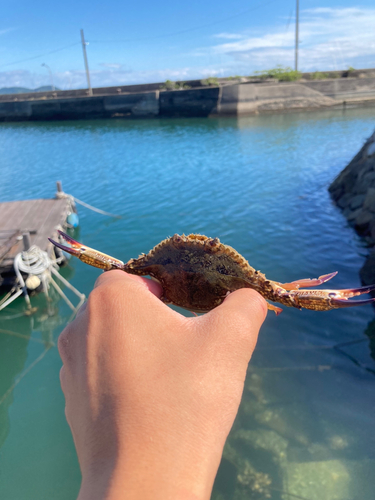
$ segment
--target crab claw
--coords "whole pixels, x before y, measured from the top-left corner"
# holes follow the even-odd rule
[[[333,308],[343,308],[352,307],[369,304],[374,302],[375,298],[360,300],[348,301],[350,300],[337,298],[335,299],[331,299],[331,302],[333,306]]]
[[[375,291],[375,285],[368,285],[368,286],[350,289],[347,289],[339,290],[335,293],[338,293],[342,298],[346,299],[366,293],[371,293],[369,292]]]
[[[360,300],[349,300],[356,296],[375,291],[375,285],[372,285],[363,287],[350,289],[336,290],[298,290],[290,293],[292,294],[298,307],[315,310],[329,310],[339,308],[353,307],[373,303],[375,298]]]
[[[59,230],[58,232],[60,235],[70,246],[63,245],[50,238],[48,238],[51,243],[66,252],[78,258],[85,263],[98,268],[106,270],[117,269],[123,269],[124,263],[121,261],[103,253],[79,243],[68,235]]]
[[[80,256],[80,251],[78,250],[82,249],[85,250],[85,247],[81,244],[66,234],[59,230],[58,231],[58,232],[62,237],[65,241],[71,245],[69,247],[55,241],[51,238],[47,238],[51,243],[65,252],[66,252],[79,258]]]

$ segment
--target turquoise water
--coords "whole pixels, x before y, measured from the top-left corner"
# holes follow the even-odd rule
[[[55,180],[61,180],[65,191],[101,209],[122,215],[122,219],[111,219],[80,208],[81,226],[76,239],[125,261],[147,251],[169,234],[196,232],[216,237],[234,247],[269,278],[283,282],[339,271],[332,288],[360,286],[358,273],[367,250],[329,198],[326,187],[356,153],[374,128],[374,108],[366,109],[224,119],[106,121],[0,124],[0,201],[54,196]],[[219,500],[235,500],[253,498],[328,500],[373,500],[375,456],[374,418],[375,396],[375,365],[365,331],[375,312],[369,306],[325,313],[287,309],[278,317],[269,312],[251,363],[242,404],[224,455],[212,498]],[[9,500],[74,500],[79,487],[80,475],[71,436],[64,417],[64,402],[58,379],[61,363],[54,343],[69,317],[68,306],[56,299],[50,312],[42,295],[32,299],[40,311],[33,317],[16,317],[23,307],[23,300],[0,314],[0,497]],[[99,272],[74,259],[62,272],[74,286],[88,295]]]

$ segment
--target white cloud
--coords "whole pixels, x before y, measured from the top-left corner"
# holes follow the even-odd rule
[[[124,64],[115,63],[99,63],[100,66],[105,67],[111,69],[119,69],[124,66],[122,65]]]
[[[222,76],[223,69],[215,67],[189,67],[177,69],[169,69],[144,71],[116,70],[109,69],[90,71],[90,76],[92,87],[98,87],[122,85],[147,83],[152,82],[163,82],[168,79],[173,80],[184,80],[206,78],[209,76]],[[0,88],[5,87],[26,87],[32,89],[46,85],[50,85],[50,80],[48,75],[34,73],[24,70],[12,70],[14,71],[0,72]],[[64,90],[87,87],[86,74],[84,70],[80,71],[69,71],[53,73],[54,85],[61,89]]]
[[[300,24],[300,39],[299,54],[300,66],[301,70],[328,69],[344,69],[349,66],[360,67],[375,67],[375,8],[318,8],[301,11]],[[221,38],[232,39],[236,41],[218,44],[198,50],[194,55],[201,56],[214,55],[227,57],[231,63],[246,63],[247,72],[257,69],[269,68],[279,64],[292,66],[294,58],[294,26],[290,26],[286,33],[284,22],[278,26],[271,27],[264,33],[257,33],[253,36],[243,36],[237,33],[233,34],[227,33],[223,36],[217,35]]]
[[[213,35],[214,38],[231,39],[241,39],[245,37],[246,36],[242,34],[226,33],[219,33],[221,34],[217,34]]]

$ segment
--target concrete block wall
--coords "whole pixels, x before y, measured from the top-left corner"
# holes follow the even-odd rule
[[[35,120],[87,119],[96,118],[127,117],[151,117],[159,115],[159,92],[153,92],[112,96],[108,96],[62,99],[45,100],[16,102],[0,102],[0,121]]]
[[[282,83],[271,82],[263,83],[239,83],[208,87],[199,87],[186,90],[176,90],[172,91],[156,90],[144,92],[135,92],[78,97],[50,98],[0,101],[0,121],[108,118],[115,117],[133,118],[140,117],[204,117],[222,115],[236,115],[266,112],[285,111],[291,109],[306,109],[340,105],[346,102],[360,102],[375,101],[375,78],[348,78],[317,81],[306,81]]]
[[[160,96],[159,100],[160,106],[160,116],[202,117],[206,117],[210,115],[214,115],[218,113],[218,106],[220,91],[220,87],[213,87],[211,88],[205,88],[176,91],[166,91],[160,92]]]
[[[375,96],[375,78],[351,78],[315,81],[304,82],[304,86],[308,87],[327,96],[337,100],[364,98]]]

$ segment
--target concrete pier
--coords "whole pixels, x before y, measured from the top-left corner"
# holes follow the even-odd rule
[[[165,90],[162,84],[153,84],[93,89],[93,96],[88,96],[84,90],[37,93],[0,95],[0,121],[57,120],[105,118],[193,117],[230,116],[310,109],[318,109],[326,107],[354,106],[375,103],[375,77],[364,74],[361,78],[335,78],[323,80],[311,80],[303,79],[298,81],[281,83],[273,80],[264,82],[250,81],[239,83],[237,81],[219,80],[217,86],[201,86],[205,82],[195,81],[185,82],[192,88],[180,90]]]

